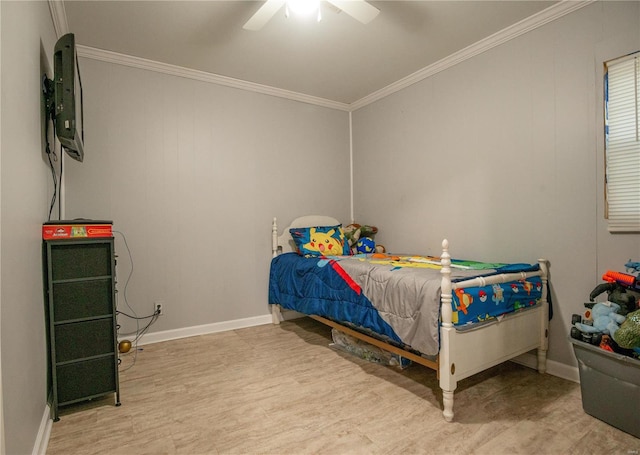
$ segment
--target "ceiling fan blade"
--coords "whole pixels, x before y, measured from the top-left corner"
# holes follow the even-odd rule
[[[262,28],[276,13],[285,3],[285,0],[266,0],[257,12],[244,24],[243,29],[256,31]]]
[[[363,0],[327,0],[327,1],[345,12],[357,20],[365,24],[369,23],[371,21],[377,16],[380,11],[370,4]]]

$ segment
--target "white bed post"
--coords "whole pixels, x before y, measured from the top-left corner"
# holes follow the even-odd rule
[[[546,371],[546,355],[548,347],[549,306],[548,299],[548,262],[544,259],[539,259],[538,262],[542,273],[541,278],[542,287],[541,302],[542,306],[541,335],[540,346],[537,350],[537,368],[540,373],[544,374]]]
[[[274,216],[272,223],[272,257],[276,257],[278,254],[278,235],[277,220]],[[279,324],[283,320],[282,315],[280,309],[280,305],[276,304],[272,304],[271,307],[272,320],[273,324]]]
[[[278,253],[278,235],[277,220],[274,216],[272,223],[272,257],[276,257]]]
[[[448,240],[444,239],[442,243],[441,268],[442,277],[441,284],[441,335],[440,339],[441,345],[439,359],[439,382],[443,395],[443,416],[446,421],[451,422],[454,416],[453,410],[454,396],[454,392],[457,386],[457,381],[455,378],[455,363],[452,363],[450,354],[452,351],[454,341],[455,329],[452,322],[452,305],[451,258],[448,250],[449,246]]]

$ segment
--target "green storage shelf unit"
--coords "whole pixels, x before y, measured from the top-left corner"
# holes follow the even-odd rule
[[[115,393],[115,405],[120,406],[115,298],[115,265],[114,242],[112,237],[81,239],[43,240],[43,271],[49,357],[48,365],[51,412],[54,421],[59,420],[59,407],[65,405]]]

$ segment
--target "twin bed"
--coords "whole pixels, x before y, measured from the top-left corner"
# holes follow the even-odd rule
[[[367,254],[333,255],[334,251],[322,248],[339,238],[339,221],[331,217],[314,215],[297,218],[279,234],[276,218],[272,225],[272,259],[269,283],[269,299],[274,324],[284,321],[283,309],[307,315],[331,327],[404,358],[436,370],[443,396],[443,415],[446,421],[453,421],[454,392],[460,380],[532,350],[537,350],[538,372],[545,373],[548,339],[547,262],[541,258],[537,264],[492,264],[450,258],[448,240],[442,241],[442,254],[439,258],[411,255]],[[301,240],[291,237],[307,234],[303,240],[316,247],[309,235],[317,230],[324,243],[316,254],[300,254]]]

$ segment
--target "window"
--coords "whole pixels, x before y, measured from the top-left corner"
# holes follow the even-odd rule
[[[640,51],[634,54],[605,63],[605,144],[606,166],[606,215],[610,232],[640,232]]]

